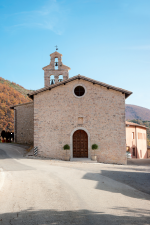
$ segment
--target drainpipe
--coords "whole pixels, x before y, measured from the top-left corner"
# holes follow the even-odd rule
[[[14,141],[16,144],[17,140],[17,111],[18,110],[14,109]]]
[[[147,143],[147,128],[146,131],[146,145],[147,157],[148,159],[148,151],[147,148],[148,150]]]
[[[136,126],[135,127],[135,133],[136,145],[136,159],[137,157],[137,137]]]

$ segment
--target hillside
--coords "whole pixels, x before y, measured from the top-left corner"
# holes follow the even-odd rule
[[[13,82],[8,81],[10,80],[5,80],[4,78],[0,77],[0,83],[2,84],[6,84],[10,87],[14,88],[15,90],[19,92],[26,98],[28,98],[27,95],[31,90],[28,90],[21,86]]]
[[[10,109],[10,105],[15,105],[28,102],[31,101],[26,94],[30,92],[29,90],[25,89],[19,85],[4,79],[0,77],[0,134],[3,129],[4,129],[11,132],[14,130],[14,111]]]
[[[134,105],[126,104],[126,111],[125,109],[126,115],[126,120],[132,120],[136,119],[134,120],[150,121],[150,109],[149,109],[142,107]]]

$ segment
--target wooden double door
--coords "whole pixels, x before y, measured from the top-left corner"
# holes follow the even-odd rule
[[[74,132],[73,137],[73,158],[88,158],[88,137],[87,133],[83,130],[78,130]]]

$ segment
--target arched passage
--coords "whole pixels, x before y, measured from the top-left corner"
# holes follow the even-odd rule
[[[63,75],[59,75],[59,79],[58,80],[59,82],[63,81]]]
[[[83,130],[76,130],[73,135],[73,158],[88,158],[88,137],[87,133]]]

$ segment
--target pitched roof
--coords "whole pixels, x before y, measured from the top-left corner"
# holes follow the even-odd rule
[[[143,125],[140,125],[136,123],[126,121],[126,125],[129,126],[127,125],[132,126],[136,126],[141,127],[146,129],[147,127]]]
[[[43,92],[47,90],[49,90],[61,85],[68,83],[77,79],[80,79],[91,82],[91,83],[99,85],[108,88],[106,89],[110,89],[118,91],[123,93],[124,95],[125,93],[125,98],[129,97],[129,96],[133,93],[124,89],[120,88],[110,85],[107,84],[102,82],[97,81],[81,75],[79,73],[79,75],[72,77],[66,80],[60,82],[56,84],[50,85],[48,86],[37,90],[29,93],[28,95],[32,100],[33,98],[33,96],[39,93]]]
[[[46,66],[41,69],[46,70],[50,71],[49,70],[55,71],[55,69],[53,69],[52,64],[50,64]],[[63,70],[70,70],[71,68],[67,66],[62,63],[61,64],[61,69],[60,74],[62,71]],[[58,72],[60,71],[58,70],[57,70]]]
[[[59,55],[62,56],[62,54],[56,51],[50,54],[50,56],[54,56],[52,55],[57,56]]]
[[[25,105],[29,104],[33,104],[33,100],[32,102],[30,102],[19,104],[10,106],[10,109],[14,109],[14,107]]]

